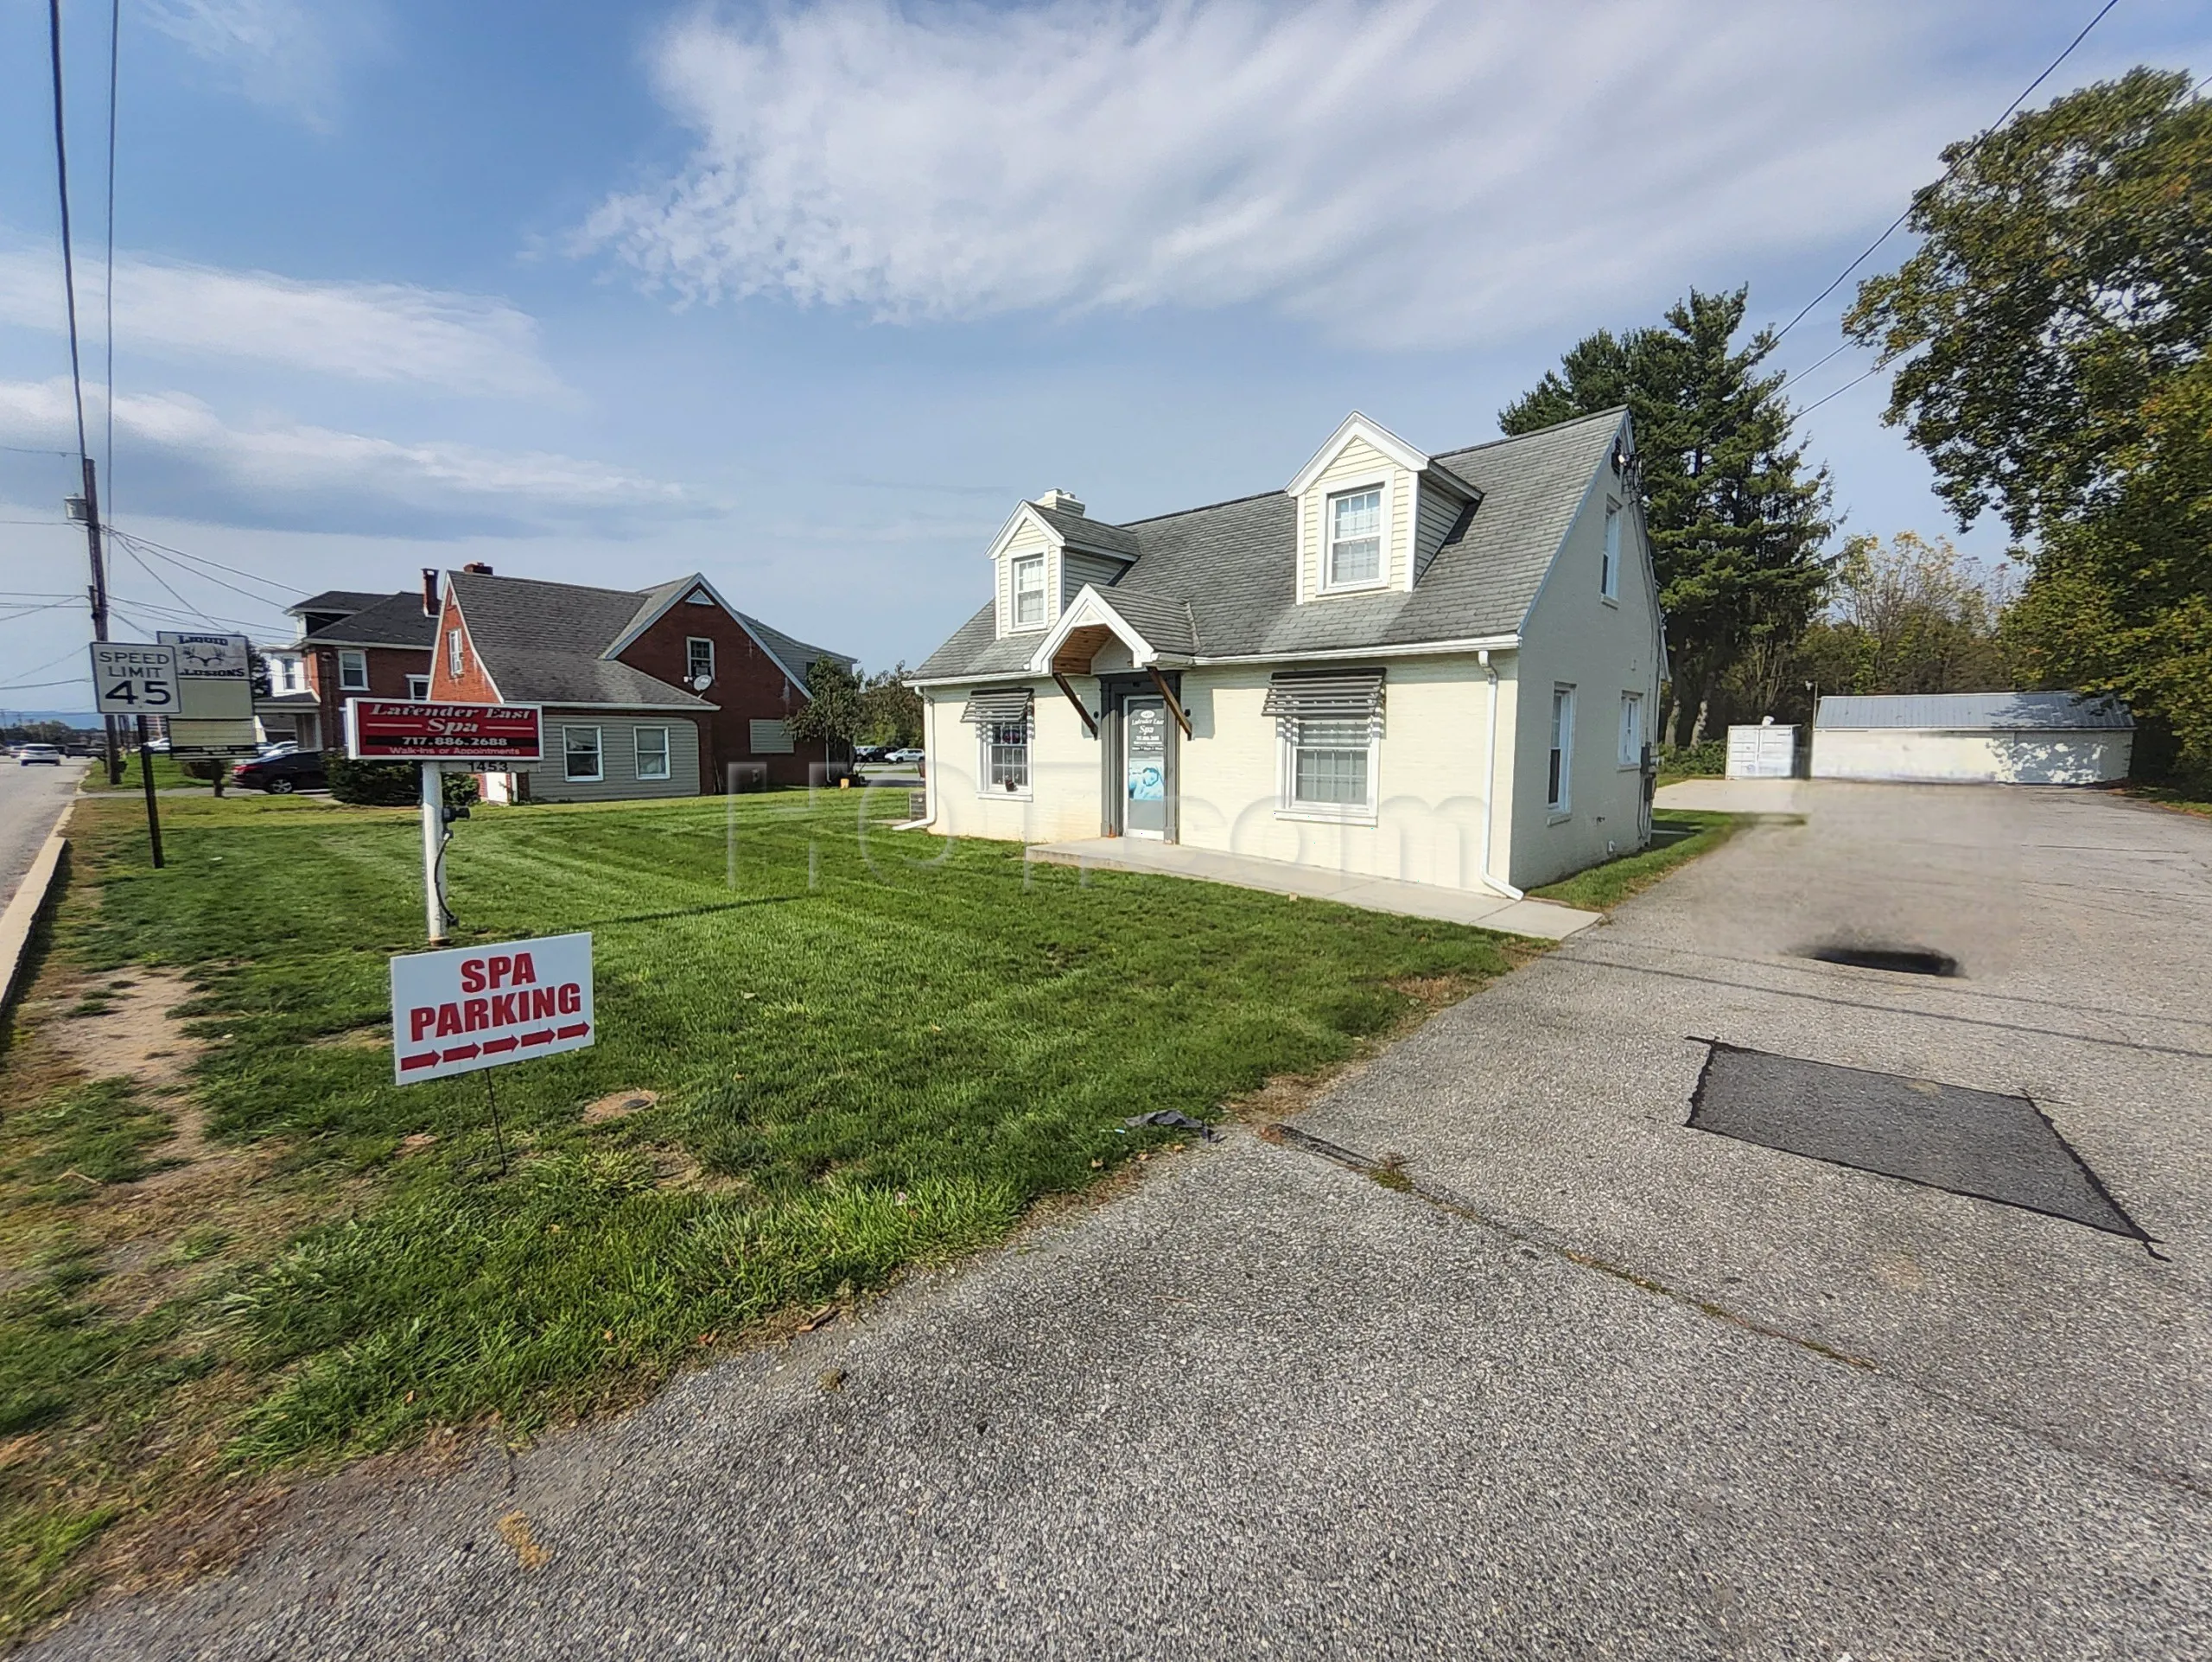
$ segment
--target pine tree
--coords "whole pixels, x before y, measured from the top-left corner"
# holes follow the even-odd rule
[[[1802,445],[1793,443],[1782,374],[1758,373],[1775,345],[1770,331],[1759,331],[1739,350],[1732,345],[1744,322],[1748,290],[1691,295],[1668,311],[1663,325],[1616,334],[1601,329],[1577,343],[1533,390],[1500,412],[1501,429],[1511,436],[1625,404],[1634,425],[1674,678],[1663,733],[1668,745],[1677,743],[1684,708],[1695,710],[1689,742],[1703,739],[1713,691],[1744,653],[1759,645],[1796,639],[1817,609],[1829,572],[1818,550],[1833,531],[1831,482],[1826,468],[1808,468]]]

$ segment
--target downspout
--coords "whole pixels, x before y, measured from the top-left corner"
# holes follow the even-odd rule
[[[925,814],[921,818],[899,821],[890,828],[894,831],[927,830],[934,825],[938,806],[937,770],[929,765],[930,759],[937,754],[937,748],[933,742],[936,735],[938,704],[931,691],[925,690],[920,694],[924,705],[923,727]]]
[[[1516,901],[1523,900],[1525,893],[1491,875],[1491,857],[1497,767],[1497,745],[1499,699],[1499,675],[1491,662],[1491,650],[1484,648],[1478,651],[1478,662],[1486,673],[1488,686],[1488,745],[1486,757],[1487,774],[1479,873],[1482,882]]]
[[[938,743],[938,701],[931,692],[924,691],[924,778],[925,817],[915,829],[932,828],[938,812],[938,768],[931,765],[940,754],[941,748]]]

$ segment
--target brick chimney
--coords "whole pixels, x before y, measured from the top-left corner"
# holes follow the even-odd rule
[[[461,570],[467,573],[488,576],[494,575],[493,569],[490,564],[480,562],[470,562],[464,564]]]
[[[439,573],[437,568],[421,568],[423,610],[425,615],[436,616],[440,609],[440,593]]]

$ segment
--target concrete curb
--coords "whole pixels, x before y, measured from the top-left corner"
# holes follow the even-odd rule
[[[0,1009],[4,1009],[16,993],[22,959],[38,917],[42,912],[67,844],[66,829],[75,806],[73,798],[67,805],[0,918]]]

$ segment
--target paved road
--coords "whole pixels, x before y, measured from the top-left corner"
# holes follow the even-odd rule
[[[10,899],[89,766],[82,761],[67,761],[56,767],[21,766],[12,758],[0,755],[0,907]]]
[[[1764,826],[1429,1027],[1344,1085],[1303,1124],[1344,1146],[1401,1152],[1429,1199],[1248,1135],[1167,1164],[1130,1196],[951,1277],[911,1284],[865,1320],[689,1378],[626,1421],[426,1482],[358,1474],[301,1494],[276,1536],[238,1573],[170,1597],[102,1606],[32,1652],[41,1657],[1099,1657],[2199,1658],[2212,1653],[2212,1342],[2206,1333],[2212,1035],[2200,1002],[2212,957],[2212,825],[2093,796],[1840,786],[1812,796],[1809,824]],[[1710,1137],[1682,1125],[1702,1052],[1685,1034],[2035,1093],[2164,1254],[2074,1225]],[[1967,978],[1940,984],[1804,962],[1792,951],[1842,931],[1911,937],[1963,958]],[[493,1525],[518,1508],[552,1557],[526,1570]]]

